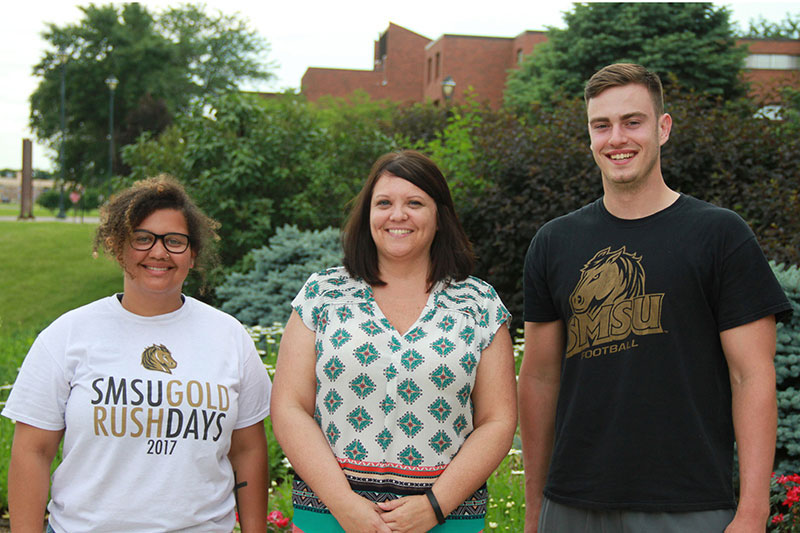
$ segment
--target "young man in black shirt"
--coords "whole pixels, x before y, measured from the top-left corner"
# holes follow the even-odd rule
[[[599,71],[588,82],[585,93],[591,149],[602,176],[604,197],[576,211],[546,223],[536,234],[525,258],[525,352],[519,378],[519,399],[527,500],[526,532],[601,531],[725,532],[763,531],[769,514],[769,482],[775,446],[776,416],[774,358],[776,317],[791,310],[749,226],[736,214],[669,189],[661,173],[660,148],[669,138],[673,120],[664,111],[659,77],[636,64],[614,64]],[[737,505],[732,485],[733,438],[738,444],[741,488]]]

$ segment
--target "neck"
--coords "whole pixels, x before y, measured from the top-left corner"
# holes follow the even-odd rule
[[[610,185],[604,181],[604,193],[603,202],[607,211],[618,218],[632,220],[647,217],[668,207],[677,200],[680,194],[669,188],[662,179],[654,180],[652,185],[636,188],[627,188]]]
[[[427,281],[431,266],[430,261],[427,256],[416,260],[399,262],[390,260],[383,260],[379,261],[380,278],[387,284],[385,287],[396,287],[400,286],[407,287],[417,285],[422,285],[427,289]]]
[[[183,304],[183,299],[181,293],[162,297],[155,297],[139,298],[135,293],[123,292],[121,304],[128,311],[134,314],[142,316],[157,316],[173,312],[180,308]]]

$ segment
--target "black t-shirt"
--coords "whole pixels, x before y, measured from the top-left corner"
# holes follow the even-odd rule
[[[620,220],[606,211],[602,199],[544,225],[535,235],[525,259],[525,322],[565,321],[567,334],[556,420],[555,445],[544,495],[560,503],[591,508],[681,512],[735,507],[732,485],[733,431],[729,375],[718,333],[772,314],[788,313],[790,306],[748,225],[734,213],[682,194],[669,208],[642,219]]]

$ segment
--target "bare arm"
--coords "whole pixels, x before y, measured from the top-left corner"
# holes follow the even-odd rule
[[[381,520],[377,506],[352,491],[322,432],[313,418],[316,390],[314,333],[308,329],[294,310],[282,335],[271,399],[271,417],[274,434],[295,470],[325,504],[345,531],[374,531],[389,533],[390,529]]]
[[[64,431],[51,431],[37,428],[17,421],[15,427],[8,478],[10,524],[15,533],[42,533],[45,511],[48,499],[50,480],[50,469]]]
[[[775,318],[771,315],[759,320],[721,332],[720,337],[729,369],[732,393],[732,416],[739,457],[740,479],[740,498],[734,521],[726,528],[726,533],[764,530],[769,514],[769,483],[774,459],[777,419],[774,360],[776,337]]]
[[[228,457],[235,473],[237,483],[247,483],[242,488],[238,489],[237,494],[239,521],[243,532],[264,532],[267,526],[266,522],[269,478],[268,465],[268,452],[263,420],[250,426],[233,431],[231,439],[231,445]]]
[[[525,349],[518,382],[519,398],[520,426],[525,474],[526,517],[525,529],[526,533],[533,533],[537,531],[543,493],[553,447],[556,409],[560,385],[561,362],[565,345],[565,330],[563,320],[543,323],[525,322]]]
[[[515,372],[512,345],[507,326],[502,326],[497,332],[492,342],[482,353],[477,372],[472,398],[474,408],[473,421],[474,429],[461,448],[433,486],[433,491],[445,516],[454,510],[487,480],[507,454],[512,442],[516,424]],[[436,525],[436,519],[431,505],[425,495],[402,498],[379,504],[387,512],[383,517],[395,532],[427,531]]]

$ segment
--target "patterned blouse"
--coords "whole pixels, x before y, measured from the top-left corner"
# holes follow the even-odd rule
[[[353,489],[370,500],[383,501],[422,492],[437,480],[473,429],[471,396],[482,351],[490,345],[497,330],[512,318],[492,286],[472,276],[460,282],[436,283],[419,318],[403,336],[396,331],[376,303],[371,287],[360,279],[352,278],[342,266],[311,275],[292,304],[307,327],[316,333],[316,396],[314,416]],[[294,525],[303,532],[341,531],[333,516],[305,483],[297,476],[293,485]],[[488,494],[485,485],[448,516],[446,523],[431,530],[438,532],[482,531]]]

